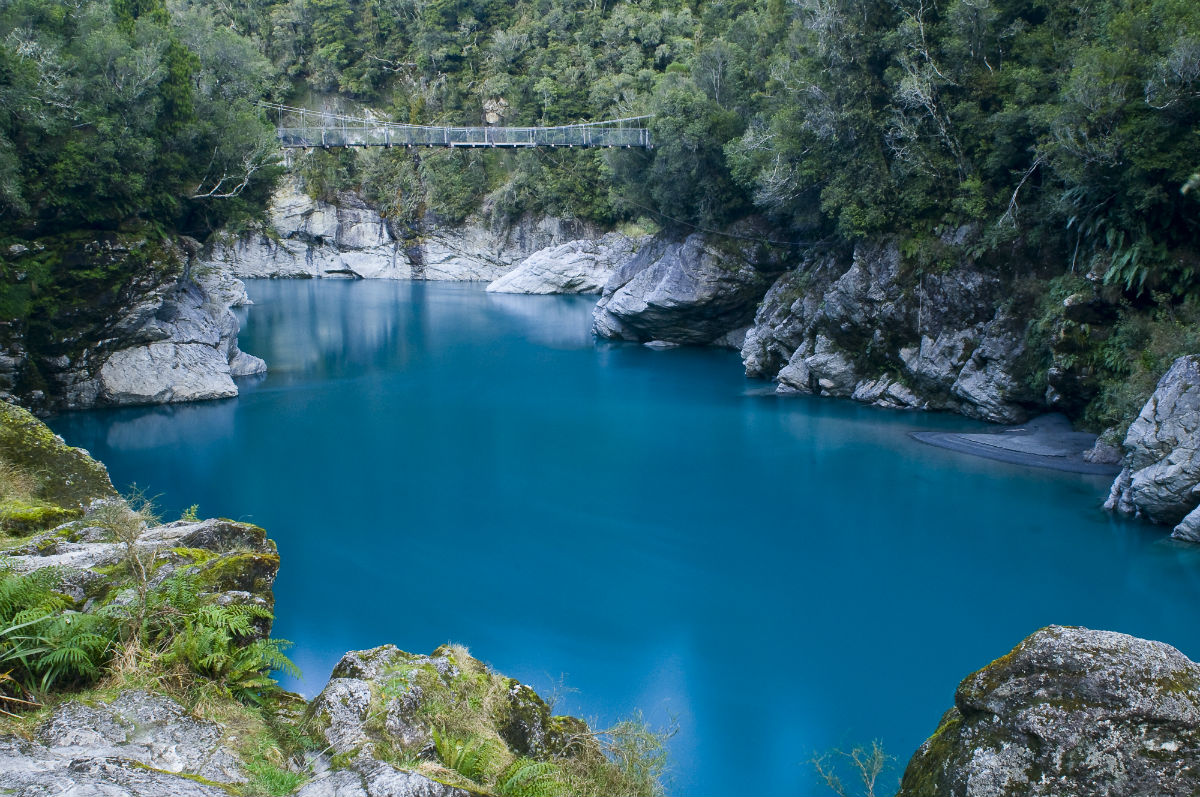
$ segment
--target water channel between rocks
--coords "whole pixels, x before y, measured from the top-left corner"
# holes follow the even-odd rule
[[[821,795],[808,762],[814,752],[878,740],[903,764],[950,705],[957,682],[1044,624],[1079,624],[1163,640],[1200,659],[1200,628],[1190,615],[1200,599],[1200,547],[1170,542],[1163,530],[1111,519],[1099,509],[1109,480],[993,462],[919,444],[907,432],[985,429],[963,418],[875,409],[837,400],[773,397],[768,384],[745,380],[734,352],[597,343],[589,333],[591,298],[488,295],[480,285],[367,281],[252,281],[240,347],[268,361],[267,378],[242,384],[242,396],[224,402],[66,414],[50,420],[53,429],[107,463],[119,488],[135,483],[159,498],[168,519],[195,503],[203,516],[227,516],[263,525],[280,546],[276,635],[291,640],[303,678],[286,686],[314,695],[343,651],[389,643],[420,653],[449,640],[545,693],[565,683],[557,709],[610,723],[640,708],[656,726],[676,718],[671,794]]]

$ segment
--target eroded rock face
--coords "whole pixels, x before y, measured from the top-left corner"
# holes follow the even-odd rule
[[[229,793],[224,787],[243,783],[247,780],[234,753],[222,744],[223,731],[219,725],[190,717],[182,707],[168,698],[138,690],[124,692],[110,704],[86,705],[71,701],[57,708],[37,730],[35,742],[9,736],[0,738],[0,790],[20,794],[122,794],[143,797],[224,797]],[[197,776],[213,783],[199,782]]]
[[[945,714],[938,729],[909,761],[898,797],[1007,797],[1015,796],[1076,797],[1107,795],[1193,795],[1200,792],[1200,667],[1168,645],[1110,632],[1052,626],[1030,636],[1007,655],[965,679],[956,691],[954,707]]]
[[[757,305],[783,267],[778,254],[752,242],[732,246],[725,240],[718,242],[698,233],[676,242],[655,241],[646,245],[616,270],[604,287],[593,316],[593,331],[601,337],[641,342],[658,341],[681,344],[710,344],[746,326],[752,319]]]
[[[262,360],[240,351],[237,346],[239,323],[227,304],[214,302],[214,297],[198,282],[183,280],[164,294],[150,312],[137,307],[130,313],[138,320],[130,323],[129,344],[108,354],[87,391],[95,391],[95,403],[125,405],[180,402],[233,397],[239,393],[233,377],[263,373],[267,367]],[[222,301],[239,302],[244,299],[244,286],[222,281]],[[71,393],[79,395],[78,387]]]
[[[98,406],[183,402],[236,396],[238,389],[232,378],[265,372],[265,362],[238,349],[239,322],[229,308],[250,302],[240,280],[198,263],[199,243],[185,237],[159,242],[115,234],[82,245],[62,256],[82,264],[115,267],[123,261],[134,260],[133,278],[114,295],[106,295],[103,303],[93,299],[55,319],[63,339],[42,345],[33,355],[27,350],[24,329],[4,329],[6,351],[0,351],[0,399],[18,400],[40,412]],[[28,383],[44,383],[44,389],[30,389]]]
[[[239,277],[321,277],[449,280],[496,280],[536,251],[576,239],[600,236],[597,230],[580,222],[551,218],[523,218],[502,226],[490,226],[475,222],[448,226],[432,216],[419,223],[419,229],[398,229],[354,192],[342,193],[332,203],[310,198],[295,179],[284,181],[273,195],[269,212],[270,228],[214,245],[205,260],[211,267]]]
[[[883,240],[858,244],[849,263],[837,255],[810,253],[800,265],[779,277],[764,297],[741,349],[747,375],[777,380],[780,391],[848,397],[882,406],[952,410],[971,417],[1006,423],[1020,422],[1046,403],[1027,386],[1022,363],[1025,347],[1025,321],[1011,314],[1002,300],[1009,288],[997,276],[966,264],[947,273],[931,274],[913,284],[903,276],[900,254],[894,241]]]
[[[1125,458],[1123,470],[1114,483],[1105,508],[1124,514],[1143,517],[1157,523],[1176,524],[1172,537],[1200,543],[1200,515],[1196,511],[1200,501],[1200,355],[1191,355],[1177,359],[1159,382],[1155,391],[1129,429],[1124,441]]]
[[[579,240],[541,250],[532,254],[511,271],[488,285],[488,292],[531,294],[599,294],[618,266],[633,255],[638,244],[620,233],[610,233],[597,240]]]

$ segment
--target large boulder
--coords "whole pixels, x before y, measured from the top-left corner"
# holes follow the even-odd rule
[[[336,665],[327,684],[310,706],[313,727],[321,734],[335,764],[324,779],[311,784],[312,795],[330,793],[319,788],[343,784],[351,794],[387,794],[376,781],[404,780],[407,785],[398,794],[463,795],[482,786],[447,768],[454,764],[442,754],[447,744],[473,745],[491,751],[488,758],[498,770],[522,757],[546,761],[580,757],[603,758],[585,723],[572,717],[553,716],[547,704],[529,687],[494,673],[459,646],[442,646],[429,655],[413,655],[388,645],[369,650],[348,652]],[[424,762],[419,772],[402,772],[392,765],[397,759]],[[445,791],[431,779],[458,781],[468,790]],[[414,790],[422,783],[428,792]]]
[[[1124,514],[1142,517],[1157,523],[1175,525],[1173,537],[1200,542],[1200,438],[1200,355],[1189,355],[1176,360],[1159,382],[1155,391],[1129,429],[1124,441],[1125,457],[1123,470],[1113,484],[1106,508]]]
[[[1200,792],[1200,667],[1168,645],[1111,632],[1055,626],[1035,632],[1008,654],[963,680],[955,694],[955,704],[907,765],[898,797],[1136,797],[1142,795],[1190,797]]]
[[[1013,288],[992,272],[965,261],[953,270],[916,277],[906,268],[895,240],[881,239],[859,243],[850,258],[835,252],[807,252],[796,267],[781,275],[765,295],[741,348],[746,375],[777,380],[780,391],[847,397],[883,406],[950,410],[985,420],[1017,424],[1046,403],[1027,386],[1025,321],[1006,309],[1021,303],[1001,301]]]
[[[633,240],[619,233],[610,233],[597,240],[583,239],[544,249],[532,254],[511,271],[488,285],[487,292],[531,294],[599,294],[618,266],[634,254],[637,245]]]
[[[681,344],[711,344],[748,325],[754,317],[755,308],[783,267],[777,251],[753,241],[695,233],[681,241],[667,242],[661,240],[642,247],[636,255],[619,267],[605,285],[593,316],[593,331],[601,337],[639,342],[660,341]],[[746,226],[738,229],[750,232],[755,228]]]

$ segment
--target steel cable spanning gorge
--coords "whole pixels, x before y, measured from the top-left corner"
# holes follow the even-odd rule
[[[261,103],[262,107],[278,114],[277,131],[281,147],[289,149],[299,148],[386,147],[520,147],[652,148],[650,129],[636,125],[653,117],[639,116],[579,124],[543,127],[510,127],[488,126],[467,127],[399,124],[384,120],[330,113],[277,104]]]

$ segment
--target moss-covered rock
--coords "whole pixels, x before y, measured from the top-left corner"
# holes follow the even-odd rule
[[[955,704],[908,764],[898,797],[1090,797],[1094,795],[1200,795],[1200,667],[1168,645],[1110,632],[1052,626],[1036,632],[1003,657],[965,679],[956,691]]]
[[[67,508],[41,503],[30,503],[18,500],[0,501],[0,532],[10,535],[23,536],[54,527],[65,522],[82,516],[82,510],[75,508]]]
[[[382,761],[391,767],[421,772],[433,779],[471,790],[492,789],[509,770],[535,760],[558,766],[609,766],[593,734],[581,719],[552,716],[549,706],[530,687],[495,673],[460,646],[441,646],[428,656],[410,654],[390,645],[347,653],[334,669],[330,681],[311,706],[312,719],[341,767],[363,772]],[[543,767],[540,771],[547,774],[554,767]]]
[[[81,449],[70,447],[43,423],[26,410],[0,401],[0,458],[32,476],[37,481],[36,496],[49,504],[68,509],[81,509],[95,499],[113,497],[115,493],[106,468]]]

